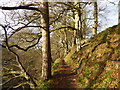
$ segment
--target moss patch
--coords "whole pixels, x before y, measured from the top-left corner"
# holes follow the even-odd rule
[[[120,61],[116,61],[120,59],[120,36],[120,25],[116,25],[116,26],[111,27],[100,33],[94,37],[93,36],[90,40],[90,44],[88,46],[84,47],[78,52],[77,53],[75,48],[74,47],[71,51],[65,58],[65,61],[69,63],[76,71],[79,77],[79,80],[81,88],[116,88],[120,87],[118,85],[119,79],[118,81],[118,76],[119,68],[118,70],[119,62]]]
[[[52,74],[53,76],[56,71],[57,71],[59,63],[61,62],[61,59],[59,58],[57,59],[56,59],[54,63],[52,65]]]

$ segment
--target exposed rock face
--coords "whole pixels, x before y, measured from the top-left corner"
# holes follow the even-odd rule
[[[75,49],[70,52],[71,55],[66,56],[65,59],[70,65],[72,65],[79,76],[80,77],[79,79],[81,88],[118,88],[119,86],[118,87],[119,80],[118,76],[120,71],[118,67],[119,67],[120,63],[120,25],[116,26],[111,27],[104,31],[100,33],[96,36],[93,38],[91,38],[89,42],[90,42],[89,45],[86,46],[82,48],[79,52],[75,52]]]

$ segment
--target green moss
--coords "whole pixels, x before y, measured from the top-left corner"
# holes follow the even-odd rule
[[[97,53],[93,54],[94,59],[98,58],[97,57]]]
[[[113,42],[110,41],[116,41],[120,38],[118,38],[118,32],[120,35],[120,30],[118,30],[118,28],[120,29],[120,23],[118,26],[114,26],[109,28],[104,31],[103,31],[94,37],[93,36],[90,40],[90,44],[89,45],[82,48],[79,52],[75,52],[76,50],[77,49],[72,49],[70,53],[65,57],[66,61],[72,62],[71,63],[71,64],[79,74],[80,78],[79,83],[80,81],[81,88],[105,88],[109,87],[109,86],[111,82],[116,80],[118,78],[114,77],[113,78],[114,74],[113,73],[117,66],[115,63],[113,65],[113,58],[112,58],[114,55],[114,60],[117,60],[118,56],[120,56],[119,51],[118,45],[117,45],[113,47],[115,48],[111,47]],[[93,50],[95,46],[96,47],[94,52],[92,52],[92,48]],[[109,61],[111,63],[106,63]],[[111,69],[110,70],[110,71],[107,70]]]
[[[83,88],[86,88],[89,82],[89,81],[86,77],[82,80],[82,84]]]
[[[116,29],[116,33],[119,34],[120,34],[120,24],[119,24]]]
[[[108,33],[105,33],[102,39],[102,42],[105,42],[107,39]]]
[[[85,69],[84,72],[85,76],[89,74],[90,73],[88,69]]]
[[[90,79],[90,78],[92,74],[90,69],[88,69],[90,68],[86,66],[84,70],[83,69],[83,74],[86,78]]]
[[[52,88],[52,84],[53,80],[44,81],[42,80],[41,79],[40,84],[42,89],[45,89]],[[38,88],[34,89],[37,90],[37,89]]]
[[[99,70],[99,66],[101,66],[101,65],[100,61],[99,63],[95,63],[94,66],[95,71]]]
[[[111,76],[110,75],[114,72],[112,71],[108,71],[108,72],[104,74],[105,79],[106,78]]]
[[[56,63],[52,66],[52,74],[53,76],[56,71],[57,71],[58,67],[58,65],[60,64]]]
[[[61,59],[59,58],[57,59],[56,59],[52,66],[52,74],[53,76],[56,71],[57,71],[59,63],[61,62]]]
[[[72,59],[73,58],[71,58],[76,51],[76,48],[74,46],[64,59],[66,62],[70,63]]]

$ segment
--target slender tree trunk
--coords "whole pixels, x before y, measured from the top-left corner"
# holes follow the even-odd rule
[[[74,47],[76,44],[76,30],[74,30],[73,33],[72,43],[72,47]],[[72,15],[74,22],[75,20],[75,11],[73,9],[72,13],[73,11],[73,15]],[[75,21],[73,24],[75,25]]]
[[[94,36],[95,35],[97,34],[98,20],[98,9],[97,2],[94,2],[94,21],[93,32],[92,30]]]
[[[65,57],[68,53],[68,48],[69,50],[68,46],[67,35],[66,27],[64,31],[64,35],[65,39],[64,37],[64,42],[65,46],[64,44],[65,48],[65,52],[64,55]]]
[[[76,43],[77,51],[79,51],[81,47],[80,42],[81,41],[83,37],[82,28],[82,12],[81,8],[80,3],[76,2],[74,4],[81,9],[78,11],[77,9],[75,12],[75,28],[78,29],[75,33],[75,39]]]
[[[79,27],[78,25],[79,29],[79,36],[80,40],[83,39],[83,24],[82,20],[83,16],[82,18],[82,12],[83,14],[82,9],[80,3],[79,4],[79,9],[78,13],[79,17]]]
[[[79,42],[79,30],[75,30],[74,32],[74,36],[75,40],[74,38],[75,42],[74,40],[75,44],[76,42],[77,52],[79,48],[78,49],[79,45],[78,46]],[[78,29],[79,29],[79,15],[77,10],[75,10],[75,28]],[[78,2],[74,2],[74,5],[78,6]]]
[[[86,20],[87,16],[86,9],[84,9],[83,14],[82,20],[84,20],[83,23],[83,27],[82,25],[83,29],[83,38],[86,38],[87,24],[87,18]]]
[[[42,2],[42,6],[44,14],[43,13],[41,22],[43,27],[45,27],[45,29],[42,29],[42,52],[43,56],[42,69],[42,79],[44,80],[48,80],[51,76],[51,58],[52,60],[51,55],[50,40],[49,25],[49,13],[48,2]]]
[[[67,28],[65,28],[64,31],[64,47],[65,45],[64,50],[64,55],[65,57],[68,53],[68,47],[67,34]],[[65,18],[65,26],[67,26],[67,18]],[[66,11],[65,16],[67,16],[67,12]]]

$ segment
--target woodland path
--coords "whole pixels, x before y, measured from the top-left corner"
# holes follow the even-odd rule
[[[53,77],[53,88],[80,88],[79,85],[78,80],[77,82],[78,78],[76,74],[75,74],[72,68],[73,67],[68,66],[65,62],[64,60],[61,60],[59,67],[58,65],[58,70],[56,71],[54,76]]]

